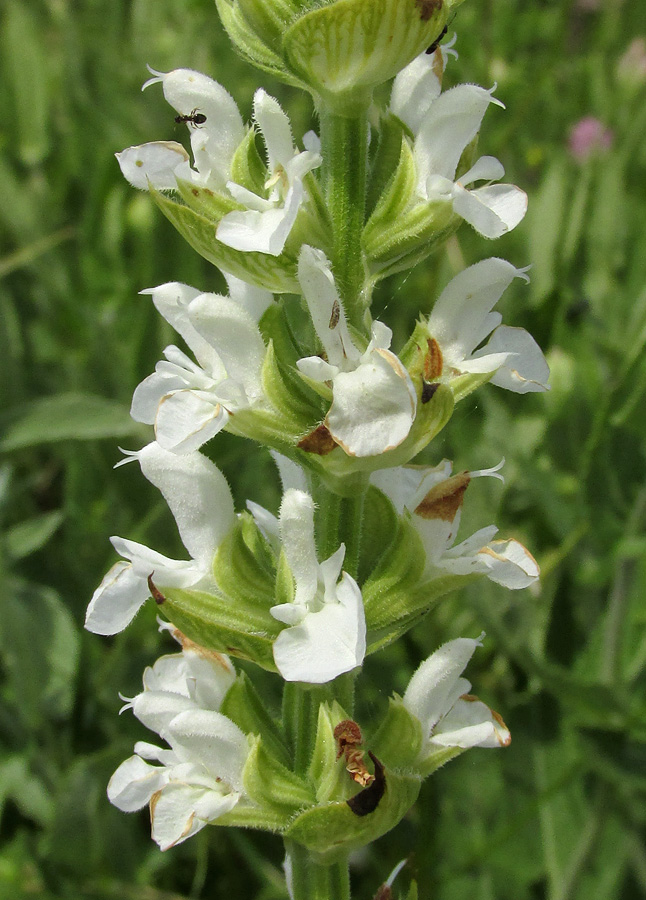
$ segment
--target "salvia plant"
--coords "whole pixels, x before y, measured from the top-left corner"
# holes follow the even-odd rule
[[[154,427],[154,441],[121,461],[136,463],[169,505],[189,558],[175,560],[123,537],[111,539],[120,558],[95,591],[87,612],[87,629],[106,636],[123,630],[146,601],[158,604],[161,625],[178,641],[179,651],[163,656],[143,673],[143,690],[125,704],[159,740],[138,742],[108,783],[108,799],[124,812],[150,807],[153,839],[166,851],[209,825],[264,829],[285,839],[287,889],[296,900],[350,897],[348,855],[394,828],[414,803],[424,778],[470,747],[504,748],[512,739],[501,717],[473,695],[463,673],[484,635],[455,639],[434,650],[414,673],[402,697],[395,694],[372,722],[354,720],[354,690],[364,659],[407,633],[446,594],[482,577],[512,591],[530,586],[540,575],[532,555],[514,538],[497,538],[495,525],[457,538],[464,495],[474,477],[501,477],[501,463],[480,472],[454,472],[446,459],[430,467],[410,464],[450,420],[456,403],[487,382],[519,394],[547,390],[548,368],[540,349],[525,329],[505,326],[494,306],[514,279],[529,280],[525,270],[494,256],[467,268],[448,283],[402,347],[393,347],[391,328],[371,315],[372,292],[381,279],[422,262],[465,221],[485,238],[497,238],[517,226],[526,211],[526,194],[504,181],[501,163],[476,151],[479,128],[489,105],[502,105],[492,89],[465,83],[442,91],[443,72],[455,52],[451,36],[442,41],[460,0],[216,0],[222,22],[237,51],[257,68],[311,94],[319,127],[297,140],[284,109],[261,88],[254,94],[252,123],[245,123],[226,88],[191,68],[152,73],[143,87],[161,91],[189,132],[191,152],[172,140],[129,147],[117,155],[123,174],[133,186],[146,191],[193,248],[220,269],[229,285],[226,297],[174,281],[144,291],[187,348],[172,346],[134,393],[131,416]],[[278,516],[252,502],[236,512],[228,482],[201,447],[223,429],[268,448],[284,490]],[[282,715],[278,720],[253,677],[254,665],[235,670],[235,659],[245,660],[282,680]],[[392,80],[388,103],[375,105],[375,88]],[[392,877],[379,896],[393,896]]]

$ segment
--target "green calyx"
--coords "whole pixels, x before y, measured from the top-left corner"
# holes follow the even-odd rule
[[[447,22],[451,12],[462,0],[327,0],[301,0],[215,0],[224,26],[238,51],[252,63],[289,83],[303,87],[339,113],[351,115],[358,106],[363,106],[375,87],[394,76],[438,37]]]

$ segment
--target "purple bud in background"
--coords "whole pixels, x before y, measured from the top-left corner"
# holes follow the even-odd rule
[[[587,116],[578,121],[571,129],[568,139],[568,148],[571,155],[577,162],[582,163],[594,155],[608,151],[612,145],[614,138],[613,132],[609,129],[598,119],[592,116]]]

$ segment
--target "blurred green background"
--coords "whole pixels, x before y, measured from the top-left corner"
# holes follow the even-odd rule
[[[465,226],[431,261],[381,287],[376,303],[400,340],[456,270],[494,253],[532,268],[532,284],[510,289],[500,305],[506,321],[530,329],[548,355],[553,371],[551,394],[519,397],[488,386],[460,405],[447,429],[424,454],[425,462],[452,457],[457,469],[491,466],[506,456],[506,483],[477,481],[467,495],[463,532],[494,522],[529,545],[543,568],[540,590],[511,593],[488,582],[447,600],[401,642],[368,662],[359,686],[359,720],[377,716],[392,689],[402,690],[417,663],[447,638],[488,633],[468,672],[479,695],[502,713],[514,736],[508,751],[470,751],[427,781],[418,804],[397,829],[353,860],[355,897],[367,900],[404,855],[411,861],[401,880],[417,876],[422,900],[629,900],[646,896],[646,701],[646,409],[646,20],[641,0],[467,0],[455,19],[460,60],[450,64],[446,82],[496,83],[508,110],[490,109],[481,135],[480,150],[503,160],[509,179],[530,192],[530,213],[514,233],[490,245]],[[171,900],[224,897],[284,900],[281,842],[270,836],[210,828],[164,855],[151,842],[145,813],[125,816],[109,806],[104,791],[110,774],[147,732],[130,714],[118,719],[119,696],[138,692],[143,668],[169,647],[147,608],[124,634],[104,640],[81,630],[87,600],[114,557],[107,537],[118,533],[172,555],[183,553],[165,504],[134,466],[112,472],[120,446],[139,447],[150,435],[127,416],[132,392],[174,336],[139,290],[173,279],[217,291],[221,276],[187,247],[149,200],[122,181],[113,152],[152,139],[184,139],[158,87],[141,96],[146,62],[163,71],[185,65],[207,72],[228,87],[248,117],[254,88],[261,82],[290,109],[298,136],[312,124],[309,100],[247,68],[230,50],[210,0],[4,0],[0,12],[0,577],[0,898]],[[279,493],[267,456],[251,444],[220,434],[208,449],[230,478],[239,505],[248,497],[275,509]],[[571,130],[584,117],[596,117],[602,125],[598,150],[577,159],[568,143]]]

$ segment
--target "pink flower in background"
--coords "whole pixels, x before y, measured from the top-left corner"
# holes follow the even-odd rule
[[[583,163],[593,155],[610,149],[614,139],[613,132],[609,129],[598,119],[592,116],[587,116],[578,121],[571,129],[568,139],[568,150],[577,162]]]

